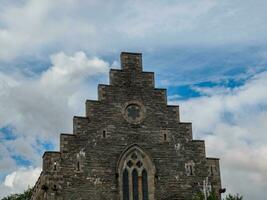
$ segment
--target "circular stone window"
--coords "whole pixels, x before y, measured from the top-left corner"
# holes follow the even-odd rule
[[[127,103],[123,110],[123,115],[124,117],[129,123],[136,124],[140,123],[144,118],[145,114],[145,110],[143,105],[138,102],[129,102],[131,103]]]

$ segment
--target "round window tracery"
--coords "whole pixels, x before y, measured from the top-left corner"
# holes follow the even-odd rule
[[[141,155],[137,155],[137,153],[135,152],[133,153],[129,156],[128,157],[126,160],[127,160],[127,164],[126,164],[129,169],[133,167],[136,168],[141,168],[143,165],[142,161],[142,157]]]
[[[145,109],[143,105],[139,102],[135,101],[131,101],[133,102],[129,102],[124,106],[123,111],[123,115],[124,117],[129,123],[136,124],[140,123],[144,118],[145,116]]]

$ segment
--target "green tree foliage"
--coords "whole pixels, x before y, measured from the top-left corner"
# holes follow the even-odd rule
[[[32,195],[32,188],[29,188],[29,189],[20,194],[13,194],[3,198],[0,200],[30,200]]]
[[[193,197],[193,200],[204,200],[205,198],[203,193],[199,193]],[[209,200],[218,200],[215,194],[216,193],[211,193],[211,195],[206,199]]]
[[[204,200],[204,194],[203,193],[199,193],[195,195],[192,200]]]
[[[217,197],[214,192],[212,193],[211,193],[209,197],[208,196],[207,200],[218,200]]]

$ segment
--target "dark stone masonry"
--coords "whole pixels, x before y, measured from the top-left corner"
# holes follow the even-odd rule
[[[219,159],[206,157],[204,140],[193,140],[192,133],[192,123],[180,122],[179,106],[167,105],[166,89],[154,88],[154,72],[143,72],[142,67],[142,55],[138,53],[130,53],[122,52],[121,57],[122,70],[110,69],[110,85],[99,84],[98,89],[98,100],[86,100],[86,117],[75,116],[73,120],[73,134],[60,134],[60,152],[45,152],[43,156],[43,170],[34,187],[32,200],[168,200],[191,200],[193,195],[203,190],[203,181],[208,178],[213,190],[220,196],[218,191],[221,187],[219,163]]]

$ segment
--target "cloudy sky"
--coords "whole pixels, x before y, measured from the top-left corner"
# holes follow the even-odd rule
[[[41,156],[45,150],[58,150],[59,134],[63,132],[72,132],[72,115],[84,115],[84,104],[86,99],[96,99],[96,88],[98,83],[108,83],[108,69],[119,67],[119,55],[121,51],[143,52],[144,70],[156,72],[156,86],[168,88],[169,104],[179,104],[181,108],[181,117],[183,121],[193,121],[194,139],[206,139],[207,156],[221,158],[222,183],[228,192],[241,194],[248,200],[264,200],[267,186],[267,11],[267,1],[263,0],[162,0],[146,1],[136,0],[126,1],[116,0],[110,1],[90,0],[0,0],[0,197],[16,192],[20,192],[34,184],[41,170]]]

